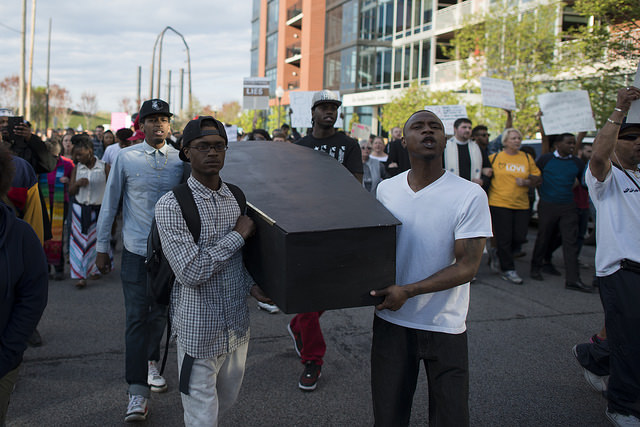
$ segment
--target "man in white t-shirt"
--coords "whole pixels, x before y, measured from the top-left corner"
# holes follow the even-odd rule
[[[605,324],[609,349],[609,382],[607,388],[608,409],[605,413],[614,425],[640,426],[640,298],[640,172],[638,168],[640,161],[640,123],[625,123],[625,117],[633,101],[640,99],[640,89],[632,86],[618,90],[616,107],[594,141],[592,156],[585,177],[590,196],[597,210],[596,221],[596,273],[605,316]]]
[[[384,296],[383,302],[377,306],[374,320],[371,362],[372,389],[375,426],[408,425],[421,359],[427,371],[430,401],[429,426],[465,426],[469,424],[468,399],[468,360],[466,322],[469,300],[469,282],[477,272],[486,238],[493,235],[487,198],[481,187],[443,169],[442,156],[446,142],[443,123],[431,112],[423,110],[415,113],[408,119],[403,129],[403,141],[409,153],[411,169],[379,184],[376,197],[403,224],[397,228],[396,284],[381,290],[371,291],[372,296]]]

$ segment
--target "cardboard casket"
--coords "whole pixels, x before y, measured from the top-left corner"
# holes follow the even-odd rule
[[[256,282],[284,313],[297,313],[378,304],[382,299],[369,296],[370,290],[383,288],[395,283],[396,226],[400,223],[334,158],[322,152],[284,142],[264,142],[247,141],[231,143],[221,175],[223,180],[239,186],[247,197],[248,214],[257,224],[256,234],[248,240],[244,250],[245,265]]]

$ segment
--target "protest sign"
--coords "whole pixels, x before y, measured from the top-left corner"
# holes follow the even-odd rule
[[[312,128],[311,117],[311,108],[313,95],[316,91],[294,91],[289,93],[290,106],[291,112],[291,126],[295,128]],[[342,106],[338,110],[338,117],[334,126],[336,128],[343,128],[343,119],[341,118],[342,110]],[[340,96],[339,92],[333,91],[339,98]]]
[[[541,120],[544,131],[547,135],[566,133],[565,132],[571,133],[596,130],[595,120],[594,120],[589,97],[588,92],[583,90],[559,92],[542,94],[538,96],[538,100],[542,114]]]
[[[112,112],[111,117],[110,128],[114,134],[118,130],[124,128],[128,128],[132,125],[131,119],[129,114],[125,112]]]
[[[225,124],[225,130],[229,142],[236,142],[237,140],[238,130],[238,126],[236,125],[229,125]]]
[[[516,109],[516,104],[513,84],[511,81],[487,77],[480,77],[482,101],[484,106],[501,108],[512,111]]]
[[[248,110],[269,110],[269,91],[270,81],[268,78],[258,77],[252,77],[250,78],[244,78],[243,83],[243,109]]]
[[[368,140],[370,135],[371,135],[371,130],[370,126],[358,123],[354,123],[352,126],[351,131],[351,136],[356,139],[359,140],[363,139]]]
[[[459,118],[467,118],[466,105],[444,105],[442,106],[425,106],[424,109],[433,112],[443,123],[445,127],[445,134],[449,135],[453,135],[454,131],[454,122]]]
[[[627,122],[632,123],[640,123],[640,100],[636,100],[631,103],[631,106],[627,116]],[[633,86],[640,89],[640,62],[638,68],[634,81]]]

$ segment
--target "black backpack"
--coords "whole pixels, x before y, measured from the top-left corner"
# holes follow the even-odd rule
[[[171,290],[175,279],[175,275],[170,266],[163,252],[157,227],[155,217],[153,218],[147,244],[147,256],[145,260],[147,271],[147,283],[148,291],[155,303],[163,305],[169,305]],[[199,239],[201,226],[200,216],[192,193],[186,182],[176,186],[172,190],[180,207],[184,220],[196,243]],[[240,188],[232,184],[225,183],[235,197],[242,214],[246,212],[246,197]]]

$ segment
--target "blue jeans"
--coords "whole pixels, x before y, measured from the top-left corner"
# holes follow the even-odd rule
[[[125,338],[126,351],[125,362],[126,369],[125,374],[126,380],[129,385],[129,394],[150,397],[149,387],[147,381],[148,360],[159,360],[160,352],[160,344],[167,321],[167,306],[158,305],[153,302],[147,291],[147,273],[145,263],[145,257],[132,253],[123,248],[121,270],[126,315]]]

